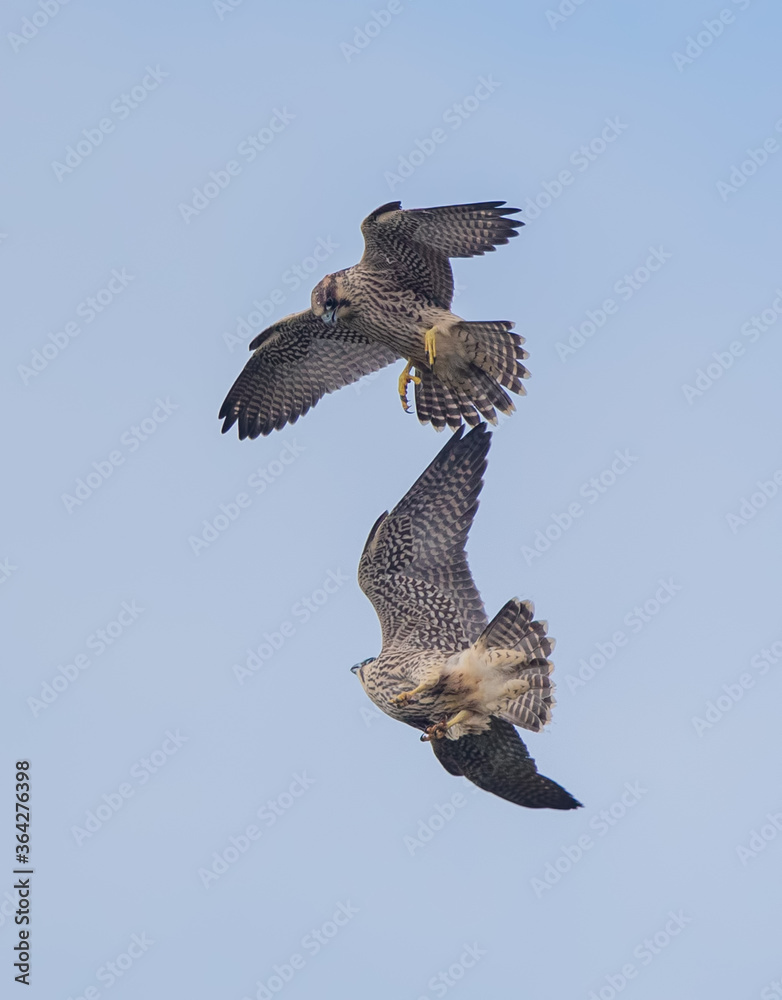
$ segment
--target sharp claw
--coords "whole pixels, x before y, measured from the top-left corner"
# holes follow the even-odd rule
[[[399,378],[398,389],[403,408],[406,413],[411,413],[412,411],[409,406],[407,398],[407,387],[410,382],[420,384],[421,380],[418,376],[411,374],[414,361],[409,361]]]
[[[463,722],[465,718],[469,717],[469,712],[465,710],[461,710],[449,719],[443,720],[428,727],[425,734],[421,738],[422,741],[427,742],[437,739],[445,738],[449,729]]]
[[[425,733],[419,738],[423,742],[430,742],[436,739],[441,739],[445,737],[448,726],[446,722],[439,722],[428,727]]]
[[[392,703],[397,704],[406,704],[413,699],[424,690],[426,689],[426,684],[419,684],[416,688],[406,691],[401,692],[391,698]]]

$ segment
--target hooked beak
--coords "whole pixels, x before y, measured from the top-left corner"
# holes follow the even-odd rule
[[[324,311],[321,317],[324,324],[328,325],[332,325],[336,320],[335,314],[336,312],[336,306],[335,306],[325,310]]]
[[[356,674],[357,674],[360,669],[362,665],[361,663],[358,663],[353,665],[350,669],[351,673]]]

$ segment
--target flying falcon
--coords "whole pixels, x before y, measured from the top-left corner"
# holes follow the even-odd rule
[[[460,427],[463,420],[474,426],[483,418],[495,423],[498,411],[510,414],[515,408],[505,389],[524,395],[523,338],[512,332],[512,321],[467,322],[451,312],[454,284],[449,258],[481,255],[509,242],[523,222],[506,217],[520,210],[495,202],[406,210],[396,201],[377,208],[361,224],[366,249],[358,264],[326,276],[312,291],[310,309],[286,317],[261,332],[248,346],[255,351],[226,397],[219,414],[224,434],[237,421],[239,438],[256,438],[295,421],[328,394],[403,357],[407,362],[399,380],[399,396],[407,411],[407,385],[414,383],[418,419],[439,429]]]
[[[534,607],[529,601],[510,600],[490,623],[474,584],[463,548],[477,508],[491,437],[483,423],[464,436],[460,428],[391,513],[383,513],[370,532],[357,570],[359,583],[376,610],[382,629],[382,653],[352,668],[371,700],[388,715],[424,732],[420,739],[430,742],[437,758],[452,775],[463,775],[480,787],[516,804],[534,808],[574,809],[581,805],[564,788],[540,774],[514,726],[537,732],[550,720],[553,704],[552,663],[547,659],[555,643],[546,635],[547,623],[533,619]]]

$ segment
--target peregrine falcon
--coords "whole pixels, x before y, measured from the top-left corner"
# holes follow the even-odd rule
[[[312,291],[310,309],[290,315],[264,330],[249,344],[254,353],[226,397],[219,412],[223,434],[237,421],[240,440],[265,435],[295,421],[327,394],[404,357],[407,362],[398,382],[402,405],[407,411],[407,385],[414,382],[417,419],[438,429],[460,427],[463,420],[474,426],[483,418],[496,423],[498,410],[507,414],[516,409],[505,389],[524,395],[523,379],[529,376],[521,362],[528,356],[510,321],[468,322],[451,312],[454,284],[449,258],[480,256],[515,237],[522,222],[506,217],[519,211],[497,201],[402,211],[400,201],[386,204],[373,211],[361,224],[366,249],[358,264],[325,277]]]
[[[533,808],[573,809],[581,805],[564,788],[539,773],[514,725],[537,732],[549,721],[554,703],[549,656],[555,642],[547,636],[547,622],[534,620],[533,604],[513,598],[489,623],[468,566],[464,546],[478,503],[491,437],[483,422],[464,436],[460,427],[392,512],[381,515],[369,534],[359,565],[358,582],[373,605],[382,626],[382,653],[352,668],[371,700],[388,715],[424,732],[420,739],[431,743],[436,756],[450,774],[463,775],[479,787],[517,804]]]

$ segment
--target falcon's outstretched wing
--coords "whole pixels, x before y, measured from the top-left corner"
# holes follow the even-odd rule
[[[356,381],[363,376],[386,366],[399,357],[393,350],[339,324],[326,325],[308,309],[282,319],[259,334],[249,345],[255,352],[233,385],[220,409],[219,418],[224,419],[223,434],[238,420],[239,439],[255,438],[294,422],[320,400],[322,396]]]
[[[451,652],[465,648],[479,636],[487,622],[483,604],[473,582],[463,547],[477,509],[491,436],[483,423],[463,437],[460,427],[392,512],[381,515],[370,533],[359,564],[358,581],[380,619],[384,652],[402,647],[440,649]]]
[[[509,242],[523,222],[505,217],[519,211],[501,201],[407,210],[401,210],[401,202],[392,202],[378,208],[364,220],[361,227],[365,242],[365,251],[359,266],[370,270],[393,270],[398,275],[401,286],[410,288],[444,308],[449,308],[453,297],[453,278],[449,258],[481,255]]]
[[[509,723],[492,717],[490,729],[485,733],[463,736],[456,740],[436,739],[431,744],[435,754],[447,771],[455,776],[464,776],[481,788],[513,803],[531,808],[575,809],[582,805],[556,782],[538,773],[535,763],[515,728]]]

